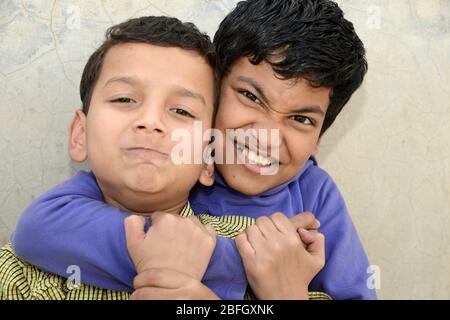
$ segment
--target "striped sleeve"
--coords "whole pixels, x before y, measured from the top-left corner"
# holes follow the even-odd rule
[[[30,288],[27,279],[23,272],[22,266],[18,262],[18,260],[15,256],[10,250],[10,246],[8,245],[0,250],[0,300],[19,300],[28,299],[29,297]]]
[[[331,296],[323,292],[308,292],[308,300],[332,300]],[[244,300],[257,300],[257,298],[249,286],[244,296]]]
[[[67,279],[44,271],[22,260],[16,256],[10,244],[8,244],[0,250],[0,300],[98,300],[125,300],[129,298],[130,292],[122,292],[104,289],[83,284],[74,285]]]

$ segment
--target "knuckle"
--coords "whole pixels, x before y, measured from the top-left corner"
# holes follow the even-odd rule
[[[322,257],[318,260],[318,267],[320,271],[325,265],[325,259],[326,258]]]
[[[309,217],[314,218],[314,214],[310,211],[306,211],[302,214],[305,216]]]
[[[205,241],[208,246],[210,247],[214,247],[216,245],[216,241],[215,237],[211,237],[210,235],[207,235],[206,241]]]
[[[258,217],[255,222],[255,225],[259,227],[263,226],[267,226],[270,222],[271,224],[270,218],[265,216],[260,216],[262,217]]]
[[[281,212],[276,212],[272,214],[271,217],[272,219],[279,220],[284,218],[286,216]]]
[[[173,223],[176,221],[175,217],[176,219],[175,215],[165,213],[161,213],[163,214],[158,215],[158,219],[157,219],[156,223],[162,224],[164,225]]]
[[[248,235],[255,232],[258,228],[256,225],[251,225],[247,227],[244,232]]]

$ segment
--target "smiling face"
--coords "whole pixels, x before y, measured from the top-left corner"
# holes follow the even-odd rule
[[[303,78],[297,81],[289,80],[281,80],[277,78],[269,64],[265,62],[255,65],[251,64],[247,58],[241,58],[234,64],[230,72],[222,81],[220,104],[216,120],[216,127],[225,135],[227,129],[252,129],[278,130],[279,139],[275,141],[258,141],[258,146],[264,145],[264,150],[260,151],[249,146],[243,148],[235,141],[230,141],[234,147],[233,153],[239,158],[246,158],[245,164],[218,164],[217,168],[229,186],[236,190],[248,195],[255,195],[277,186],[287,181],[298,173],[311,155],[315,154],[317,150],[321,128],[329,103],[330,88],[312,88]],[[278,169],[274,175],[261,175],[261,169],[269,166],[278,165]],[[270,153],[271,148],[277,151],[278,155]],[[226,154],[226,143],[223,147],[223,154]],[[258,153],[264,157],[255,157]]]
[[[205,182],[207,172],[203,164],[174,164],[170,155],[171,150],[178,143],[170,138],[175,129],[185,129],[194,138],[194,120],[202,121],[204,131],[210,128],[213,108],[213,72],[204,59],[194,52],[170,47],[162,47],[141,43],[126,43],[114,46],[107,52],[100,75],[93,92],[87,117],[81,111],[77,112],[72,124],[70,150],[72,158],[77,161],[84,161],[87,157],[105,198],[106,202],[130,211],[145,212],[160,210],[169,212],[181,209],[186,202],[190,190],[197,181]]]

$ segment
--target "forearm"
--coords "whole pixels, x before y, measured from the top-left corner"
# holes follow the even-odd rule
[[[23,214],[12,237],[13,248],[18,256],[40,268],[64,277],[69,277],[68,267],[72,265],[79,266],[81,273],[81,282],[108,289],[132,291],[132,280],[135,275],[134,267],[128,255],[123,228],[123,221],[125,214],[117,209],[109,206],[101,201],[82,197],[66,196],[31,205]]]

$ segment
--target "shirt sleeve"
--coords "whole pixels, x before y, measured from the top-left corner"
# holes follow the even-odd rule
[[[44,270],[67,278],[74,266],[80,269],[81,275],[81,282],[103,288],[121,291],[133,291],[132,283],[136,274],[135,269],[127,250],[124,226],[125,213],[104,203],[101,193],[92,174],[80,173],[71,179],[51,190],[31,204],[21,216],[11,240],[14,250],[18,257]]]
[[[355,227],[350,217],[342,195],[331,178],[327,175],[321,188],[317,192],[316,201],[312,204],[305,204],[306,209],[312,211],[321,223],[320,232],[325,235],[325,253],[326,255],[325,266],[318,275],[314,278],[309,287],[310,291],[324,291],[336,300],[361,299],[367,300],[376,299],[376,293],[374,289],[369,288],[367,283],[369,262]]]
[[[61,300],[66,298],[66,290],[64,290],[64,279],[51,274],[47,274],[39,270],[34,266],[30,265],[16,257],[9,243],[0,250],[0,300],[45,300],[56,299]]]
[[[79,173],[73,177],[40,197],[27,208],[21,217],[12,238],[13,247],[17,256],[41,269],[67,278],[74,266],[80,270],[82,283],[106,289],[133,292],[133,280],[136,274],[133,262],[129,256],[125,238],[124,221],[127,214],[118,209],[108,205],[104,201],[93,174]],[[242,299],[247,284],[242,262],[232,239],[217,237],[216,246],[202,282],[223,299]]]

